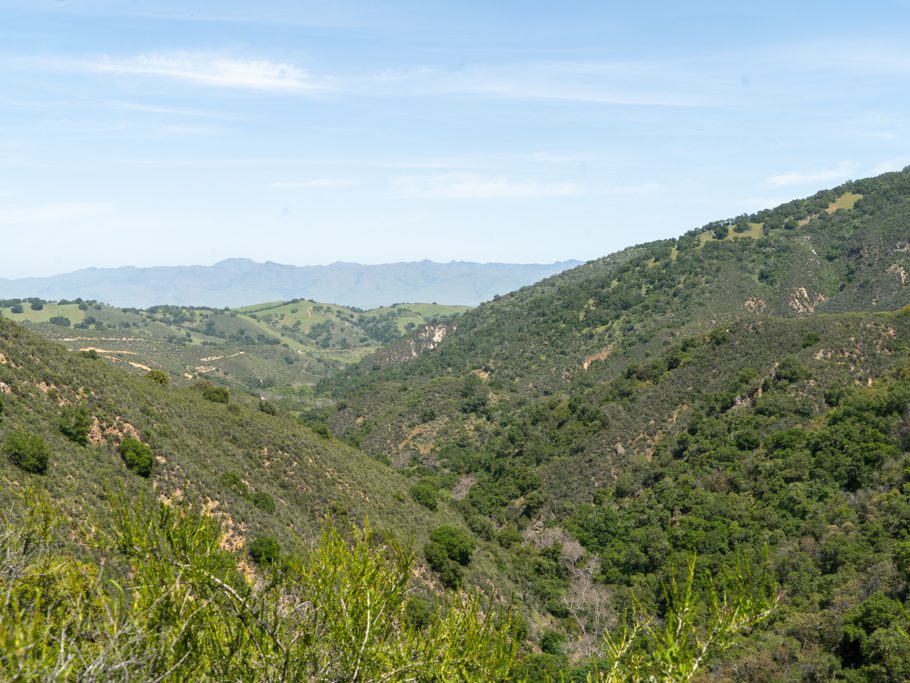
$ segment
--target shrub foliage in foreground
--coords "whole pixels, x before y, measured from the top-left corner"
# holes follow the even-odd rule
[[[119,567],[131,581],[59,552],[56,529],[63,521],[46,496],[29,490],[17,515],[6,514],[0,526],[0,679],[10,681],[104,680],[140,683],[150,681],[502,681],[508,679],[516,654],[516,616],[506,610],[482,608],[479,598],[457,593],[441,601],[436,617],[420,624],[407,617],[413,553],[390,537],[354,528],[349,539],[327,526],[315,546],[303,555],[287,554],[281,562],[263,568],[260,581],[238,571],[238,557],[220,548],[222,533],[217,520],[187,508],[123,499],[113,503],[114,528],[100,531],[93,540],[107,560],[104,567]]]

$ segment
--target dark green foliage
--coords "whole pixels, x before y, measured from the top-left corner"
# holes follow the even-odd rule
[[[62,327],[71,327],[71,321],[69,318],[62,316],[53,316],[47,321],[51,324]]]
[[[444,550],[447,556],[461,565],[466,566],[470,561],[475,548],[475,543],[466,532],[458,528],[446,525],[438,527],[431,532],[429,541],[439,544]]]
[[[429,626],[433,621],[436,615],[434,606],[432,602],[424,597],[417,595],[408,600],[405,609],[405,620],[408,625],[416,629],[423,629]]]
[[[775,370],[775,376],[778,381],[787,382],[796,382],[804,380],[810,377],[810,372],[801,362],[794,357],[790,356],[782,359]]]
[[[253,493],[250,499],[254,506],[272,515],[275,512],[276,508],[274,500],[269,494],[258,490],[257,492]]]
[[[170,381],[170,377],[168,373],[159,369],[152,369],[147,372],[145,376],[147,379],[161,385],[168,385]]]
[[[32,301],[30,305],[31,310],[35,311],[39,311],[43,310],[44,306],[44,303],[40,301]]]
[[[61,433],[71,441],[83,446],[87,445],[88,441],[88,435],[92,425],[92,421],[87,408],[85,405],[80,404],[76,405],[69,405],[64,407],[58,425]]]
[[[248,552],[252,560],[261,566],[273,565],[278,562],[281,556],[281,547],[279,543],[275,538],[268,536],[259,536],[249,546]]]
[[[819,334],[814,332],[812,332],[805,335],[801,343],[802,348],[808,348],[814,346],[820,342],[821,338]]]
[[[10,463],[29,473],[38,474],[43,474],[47,473],[50,452],[41,435],[22,431],[8,433],[4,441],[3,450]]]
[[[95,349],[89,349],[79,352],[82,356],[89,359],[96,360],[99,358],[99,355]]]
[[[468,534],[462,530],[451,526],[446,525],[434,529],[430,535],[430,541],[424,546],[424,556],[431,568],[436,571],[444,585],[454,588],[460,584],[464,574],[463,567],[469,564],[475,546],[474,542]]]
[[[567,668],[567,662],[565,657],[546,653],[527,655],[517,664],[515,672],[516,680],[529,683],[550,683],[556,681],[560,681]]]
[[[331,430],[327,424],[320,422],[308,422],[307,427],[313,432],[324,439],[330,439],[332,436]]]
[[[463,578],[464,571],[461,565],[457,562],[448,557],[446,550],[441,544],[431,541],[424,546],[424,557],[431,568],[438,574],[440,579],[444,585],[450,588],[455,588],[459,586]]]
[[[212,402],[225,404],[229,403],[230,398],[228,389],[224,387],[215,385],[211,385],[203,388],[202,393],[203,398]]]
[[[269,415],[277,415],[278,409],[276,405],[266,400],[260,400],[260,401],[257,407],[262,412]]]
[[[431,511],[436,511],[438,506],[437,495],[437,489],[430,483],[425,481],[414,484],[410,489],[411,498]]]
[[[555,631],[549,630],[544,633],[540,640],[540,647],[543,652],[552,655],[562,655],[563,646],[565,639],[564,635]]]
[[[899,602],[878,591],[844,616],[843,636],[839,648],[839,654],[846,668],[860,675],[850,680],[904,681],[910,679],[910,640],[899,632],[906,622]]]
[[[10,309],[12,313],[17,314],[22,314],[24,311],[23,307],[21,304],[17,303],[17,304],[12,305]]]
[[[154,456],[151,448],[137,439],[130,437],[125,437],[121,442],[119,448],[119,452],[128,469],[143,477],[150,477],[154,462]]]

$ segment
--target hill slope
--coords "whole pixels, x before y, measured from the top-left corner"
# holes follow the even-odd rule
[[[339,401],[329,417],[335,430],[363,448],[442,486],[454,479],[452,493],[471,527],[511,549],[514,570],[535,599],[560,622],[576,656],[590,651],[590,636],[607,605],[622,606],[630,591],[653,596],[668,556],[695,550],[706,568],[719,569],[738,553],[760,555],[765,544],[789,600],[773,630],[729,657],[713,675],[738,680],[901,680],[910,649],[891,638],[901,620],[898,605],[908,598],[910,521],[910,315],[905,307],[910,298],[910,170],[851,183],[769,210],[706,226],[681,238],[629,248],[483,305],[434,333],[443,339],[424,352],[419,335],[390,346],[321,386]],[[562,560],[557,566],[528,565],[527,556],[548,548]],[[866,617],[878,608],[884,616],[875,624]]]
[[[7,505],[25,484],[38,484],[57,501],[74,526],[85,525],[96,511],[104,509],[112,491],[138,497],[152,493],[161,499],[189,500],[201,505],[225,524],[232,549],[242,549],[258,536],[271,536],[290,546],[315,536],[327,517],[337,522],[361,524],[367,517],[377,529],[392,531],[403,540],[412,539],[419,548],[435,527],[445,524],[464,526],[444,501],[433,511],[411,500],[410,483],[400,474],[324,434],[316,434],[288,416],[261,410],[258,401],[242,394],[213,391],[208,383],[176,388],[131,375],[96,358],[66,350],[9,321],[0,319],[0,449],[0,501]],[[10,445],[22,434],[40,438],[47,446],[50,460],[45,474],[36,474],[13,464]],[[510,581],[495,569],[496,547],[480,548],[466,575],[471,582],[508,587]],[[132,438],[142,444],[134,461],[122,453]],[[143,452],[151,454],[150,473],[142,469]]]
[[[229,259],[210,266],[92,268],[49,277],[0,280],[0,297],[39,297],[53,300],[78,298],[99,300],[118,306],[145,308],[165,304],[189,306],[234,307],[253,305],[261,302],[305,298],[361,308],[374,308],[406,301],[420,301],[454,305],[473,305],[577,265],[574,261],[545,264],[518,264],[455,262],[439,263],[427,261],[374,265],[339,263],[323,266],[293,266],[269,262],[259,263],[246,259]]]

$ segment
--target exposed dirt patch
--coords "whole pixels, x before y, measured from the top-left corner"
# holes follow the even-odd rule
[[[200,358],[200,362],[210,362],[224,359],[231,358],[245,354],[245,351],[239,351],[232,354],[220,356],[212,356]]]
[[[99,421],[97,417],[92,417],[92,423],[87,436],[88,443],[95,445],[100,445],[105,443],[105,438]]]
[[[762,312],[767,310],[767,302],[761,298],[756,296],[748,299],[744,302],[743,307],[747,312]]]
[[[410,430],[406,436],[397,446],[398,451],[403,451],[411,449],[415,450],[422,456],[426,456],[430,454],[433,449],[435,439],[439,431],[449,420],[445,415],[430,422],[417,425]]]
[[[104,349],[92,346],[89,346],[78,349],[81,351],[94,351],[99,354],[115,354],[136,355],[140,355],[136,352],[127,350],[108,349]]]
[[[141,441],[141,436],[138,430],[130,423],[125,421],[120,416],[116,416],[113,424],[103,429],[103,433],[104,437],[111,438],[119,443],[125,438],[132,438]]]
[[[800,287],[795,290],[789,302],[791,309],[802,315],[808,315],[812,313],[820,303],[826,302],[826,297],[819,293],[814,295],[810,295],[805,287]]]
[[[614,346],[612,344],[598,352],[587,357],[583,361],[583,370],[587,371],[592,363],[599,361],[606,360],[610,355]]]
[[[461,500],[465,498],[471,489],[476,484],[477,478],[473,475],[469,474],[461,477],[452,489],[452,498],[455,500]]]
[[[886,271],[887,273],[898,277],[902,285],[907,285],[910,281],[910,275],[904,267],[899,264],[892,264]]]

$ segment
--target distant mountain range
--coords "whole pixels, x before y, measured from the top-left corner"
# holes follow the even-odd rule
[[[475,305],[579,265],[579,261],[570,260],[548,264],[522,264],[424,261],[374,265],[339,262],[324,266],[295,266],[237,258],[206,266],[90,268],[55,276],[0,280],[0,297],[39,297],[47,299],[94,299],[117,306],[145,308],[160,304],[172,304],[223,307],[236,307],[269,301],[305,298],[367,309],[402,302],[433,302],[444,304]]]

